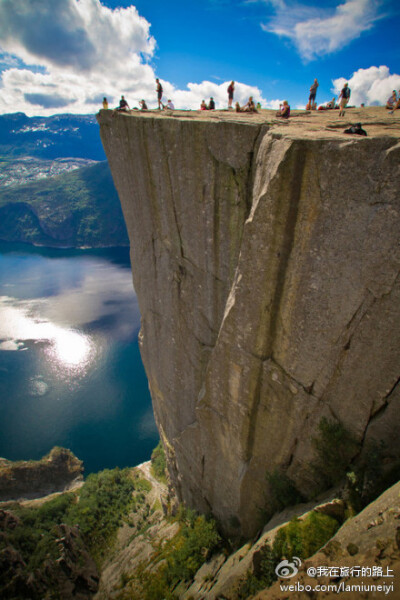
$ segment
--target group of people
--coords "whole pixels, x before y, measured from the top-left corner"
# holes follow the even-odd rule
[[[346,107],[349,101],[351,95],[351,91],[349,87],[347,81],[343,87],[339,95],[338,100],[339,116],[344,116]],[[316,99],[317,91],[319,84],[317,79],[315,79],[309,90],[309,98],[306,107],[307,110],[313,110],[317,109]],[[336,100],[334,96],[332,100],[325,105],[321,105],[317,110],[327,110],[336,108]]]
[[[345,115],[345,109],[348,104],[351,95],[351,91],[346,81],[339,95],[337,104],[334,96],[330,102],[318,107],[318,110],[326,110],[338,108],[340,117]],[[163,87],[158,77],[156,80],[156,89],[158,105],[158,110],[165,109],[174,110],[174,105],[170,98],[165,105],[162,101],[163,93]],[[234,103],[236,112],[240,112],[257,113],[261,107],[260,103],[255,104],[252,96],[250,96],[248,101],[244,106],[240,106],[239,102]],[[312,110],[317,110],[316,98],[319,85],[318,80],[315,79],[309,90],[309,98],[305,109]],[[386,107],[392,114],[395,109],[400,108],[400,89],[397,96],[396,90],[393,91],[387,102]],[[286,99],[280,106],[279,110],[276,114],[277,117],[286,119],[290,117],[290,106]],[[232,80],[227,89],[228,99],[228,109],[233,109],[233,103],[235,88],[235,82]],[[116,111],[130,111],[130,106],[122,94],[118,107],[115,108]],[[215,110],[215,101],[211,96],[208,105],[203,99],[200,106],[200,110]],[[146,102],[143,98],[139,103],[140,110],[148,110]],[[103,108],[108,110],[108,103],[107,98],[103,98]]]
[[[208,106],[203,98],[200,106],[200,110],[215,110],[215,102],[212,96],[210,99]]]

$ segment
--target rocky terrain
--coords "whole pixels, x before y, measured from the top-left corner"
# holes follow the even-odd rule
[[[44,457],[38,461],[11,461],[0,457],[0,501],[5,501],[36,498],[57,492],[65,491],[83,480],[83,463],[70,451],[66,449],[55,447]]]
[[[215,514],[228,535],[254,535],[273,508],[268,474],[277,472],[291,481],[301,495],[310,497],[320,486],[325,474],[315,468],[315,443],[321,423],[328,422],[347,431],[352,440],[346,460],[346,468],[364,456],[373,445],[385,446],[380,459],[385,466],[398,460],[400,332],[399,327],[399,215],[400,151],[398,117],[379,108],[349,109],[342,120],[336,111],[310,113],[295,111],[287,123],[276,118],[271,110],[249,115],[225,111],[159,112],[120,114],[102,110],[98,116],[102,140],[121,201],[130,239],[134,282],[142,315],[141,350],[148,377],[158,426],[166,450],[171,478],[179,498],[198,510]],[[343,129],[360,120],[369,136],[345,135]]]

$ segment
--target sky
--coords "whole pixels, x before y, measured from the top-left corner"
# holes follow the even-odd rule
[[[144,97],[150,109],[156,107],[155,78],[159,77],[164,89],[164,101],[171,98],[176,108],[195,109],[212,95],[218,108],[227,108],[227,83],[235,81],[235,99],[243,105],[251,94],[265,108],[277,108],[285,98],[293,108],[303,108],[307,102],[311,85],[316,77],[319,83],[317,103],[325,103],[338,93],[346,80],[352,91],[351,104],[384,105],[393,89],[400,90],[400,3],[396,0],[209,0],[199,2],[188,0],[116,0],[0,0],[0,114],[22,112],[30,116],[69,113],[87,114],[97,112],[105,95],[111,107],[117,106],[122,93],[132,109]]]

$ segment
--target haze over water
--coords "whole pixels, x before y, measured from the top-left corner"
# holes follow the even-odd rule
[[[132,282],[128,249],[87,251],[39,249],[20,245],[0,244],[0,456],[10,459],[39,459],[55,445],[69,447],[84,463],[86,473],[106,468],[132,466],[148,459],[158,439],[147,382],[139,352],[137,337],[140,325],[140,316]]]

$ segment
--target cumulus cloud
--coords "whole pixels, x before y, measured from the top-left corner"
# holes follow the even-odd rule
[[[134,93],[140,97],[154,92],[154,71],[146,60],[153,55],[156,43],[150,32],[150,24],[139,15],[135,7],[110,9],[102,5],[100,0],[0,0],[0,54],[3,69],[2,74],[0,106],[0,112],[25,111],[28,115],[39,114],[51,114],[55,108],[62,107],[73,112],[93,112],[98,109],[98,103],[88,103],[88,99],[97,99],[104,96],[117,98],[122,93]]]
[[[266,0],[274,8],[275,14],[268,23],[262,25],[263,30],[289,39],[293,42],[302,58],[307,61],[338,51],[360,36],[366,31],[372,28],[378,19],[383,17],[377,12],[383,3],[381,0],[346,0],[334,9],[313,7],[290,2],[283,0]]]
[[[168,82],[162,82],[163,86],[165,99],[171,98],[174,102],[175,106],[190,109],[198,109],[202,100],[208,101],[210,97],[213,97],[216,104],[216,108],[226,108],[228,103],[227,88],[230,82],[229,80],[221,84],[217,84],[209,81],[204,81],[200,83],[188,83],[186,90],[177,89]],[[235,87],[234,102],[238,101],[242,105],[248,101],[249,96],[253,96],[255,102],[266,103],[259,88],[236,82]]]
[[[135,7],[110,9],[102,5],[100,0],[0,0],[0,67],[2,71],[0,109],[1,113],[22,111],[29,115],[51,115],[57,109],[74,113],[97,112],[102,98],[106,95],[112,107],[116,105],[121,94],[125,95],[131,107],[138,106],[140,98],[145,98],[150,108],[157,106],[154,69],[148,62],[154,54],[156,43],[150,32],[150,24],[140,15]],[[198,109],[201,101],[213,96],[218,107],[227,107],[227,82],[218,84],[207,81],[200,83],[189,83],[186,89],[178,89],[168,82],[163,80],[164,99],[172,98],[177,108]],[[251,94],[258,101],[265,103],[258,88],[237,83],[235,99],[243,105]]]
[[[351,103],[357,105],[363,104],[370,105],[378,105],[385,104],[392,91],[400,89],[400,75],[396,74],[391,74],[387,66],[380,66],[378,67],[372,66],[366,69],[359,69],[348,79],[342,77],[333,80],[333,90],[337,95],[342,88],[344,83],[348,81],[351,92]]]
[[[90,72],[111,64],[117,66],[126,63],[132,55],[141,52],[152,56],[155,46],[155,40],[149,34],[150,24],[140,16],[134,6],[112,10],[102,5],[99,0],[3,0],[0,4],[0,40],[3,50],[22,58],[27,65],[42,64],[51,67],[68,67]]]

